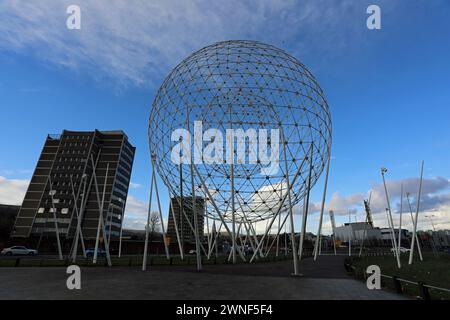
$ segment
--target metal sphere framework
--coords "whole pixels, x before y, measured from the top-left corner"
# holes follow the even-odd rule
[[[192,195],[191,180],[191,168],[189,164],[177,165],[171,161],[171,150],[177,142],[171,141],[172,132],[181,127],[194,133],[194,121],[202,121],[203,131],[213,128],[220,130],[225,135],[226,129],[255,129],[280,130],[279,169],[276,174],[267,175],[261,174],[262,164],[234,163],[234,177],[233,182],[229,163],[203,164],[196,165],[224,220],[231,221],[231,185],[234,181],[235,220],[245,219],[249,222],[259,221],[272,217],[278,209],[287,190],[287,181],[293,181],[295,174],[300,172],[291,189],[292,205],[299,203],[305,197],[310,169],[312,173],[310,188],[316,183],[328,160],[331,144],[332,127],[330,111],[323,92],[313,75],[296,58],[273,46],[253,41],[225,41],[208,46],[192,54],[172,70],[159,89],[152,106],[149,124],[149,141],[151,153],[155,159],[156,169],[173,195],[180,196],[181,191],[186,200]],[[204,190],[201,180],[194,171],[195,194],[206,199],[206,215],[217,220],[219,216]],[[191,150],[195,149],[193,139],[191,139]],[[283,204],[284,209],[289,205],[286,200]],[[183,181],[180,185],[180,173]]]

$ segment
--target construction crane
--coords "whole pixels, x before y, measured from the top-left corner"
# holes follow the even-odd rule
[[[373,227],[373,222],[371,214],[370,204],[369,200],[364,200],[364,204],[366,215],[366,220],[368,224],[372,227]]]

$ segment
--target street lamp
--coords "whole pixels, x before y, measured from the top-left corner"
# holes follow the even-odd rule
[[[397,263],[398,268],[400,269],[401,267],[400,255],[398,253],[397,242],[395,237],[394,224],[392,217],[392,213],[390,203],[388,192],[385,179],[385,174],[388,170],[384,167],[381,168],[381,173],[384,187],[385,191],[387,206],[388,223],[389,223],[392,232],[393,242],[393,246]]]
[[[433,215],[425,215],[426,218],[429,218],[432,225],[433,231],[436,232],[435,226],[433,222],[433,219],[432,218],[437,216]]]

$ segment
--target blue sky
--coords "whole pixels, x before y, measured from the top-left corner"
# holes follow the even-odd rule
[[[64,130],[123,129],[137,149],[127,212],[127,226],[143,227],[150,175],[147,134],[147,121],[152,101],[159,86],[173,67],[192,52],[214,42],[231,39],[254,39],[280,47],[300,60],[316,76],[328,99],[333,119],[333,156],[329,187],[328,207],[339,212],[338,223],[349,220],[344,214],[349,207],[361,211],[360,205],[371,188],[375,194],[374,206],[381,213],[385,205],[380,188],[380,166],[389,168],[388,179],[394,207],[398,204],[399,187],[402,181],[413,195],[417,192],[420,161],[425,160],[425,183],[424,214],[434,214],[440,228],[450,228],[450,169],[447,162],[450,157],[450,89],[450,2],[443,0],[342,1],[320,0],[279,2],[275,1],[107,1],[5,1],[0,3],[0,151],[0,202],[20,202],[47,133],[58,133]],[[378,4],[382,11],[382,30],[368,30],[366,26],[366,8],[371,4]],[[68,30],[65,26],[68,4],[78,4],[82,10],[81,30]],[[312,200],[316,207],[320,199],[322,180],[314,190]],[[315,232],[317,213],[310,220],[309,229]],[[380,226],[387,225],[380,213],[375,219]],[[431,228],[424,217],[422,228]],[[167,208],[167,197],[163,196],[163,204]]]

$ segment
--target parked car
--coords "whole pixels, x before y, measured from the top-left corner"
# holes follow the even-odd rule
[[[406,253],[410,252],[410,249],[402,247],[399,248],[400,253]],[[394,248],[391,248],[391,252],[393,253],[395,252]]]
[[[95,248],[90,248],[86,250],[86,256],[89,257],[93,257],[95,252]],[[102,249],[98,248],[97,251],[97,257],[105,257],[106,255],[106,251]]]
[[[29,249],[23,246],[14,246],[12,247],[6,248],[1,251],[1,255],[11,256],[22,255],[26,255],[33,256],[38,254],[38,251],[33,249]]]

